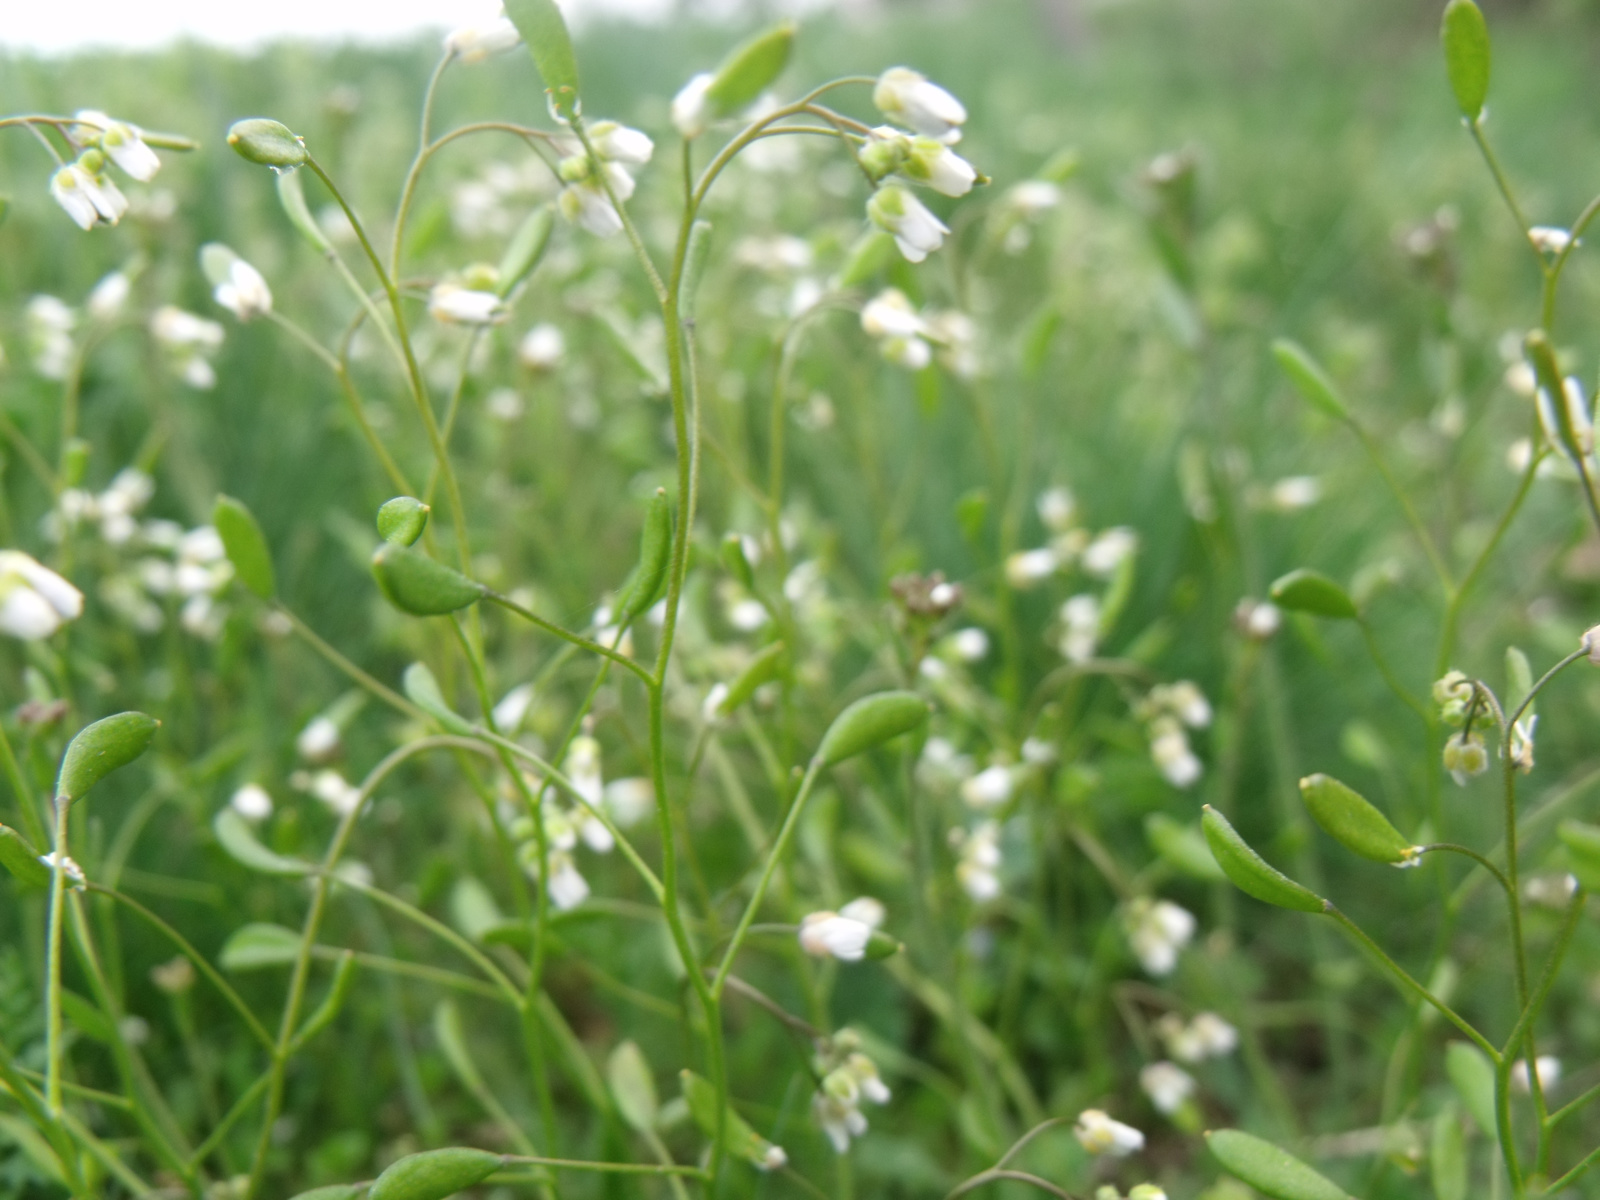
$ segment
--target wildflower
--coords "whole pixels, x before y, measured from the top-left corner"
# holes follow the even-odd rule
[[[1124,914],[1124,925],[1131,948],[1147,973],[1156,976],[1167,976],[1175,968],[1179,951],[1192,939],[1197,921],[1188,911],[1169,901],[1154,901],[1147,897],[1140,897],[1130,902]]]
[[[1089,1109],[1080,1113],[1073,1131],[1081,1145],[1091,1154],[1124,1157],[1143,1148],[1145,1139],[1141,1131],[1111,1118],[1103,1110]]]
[[[362,790],[348,782],[340,772],[330,768],[325,768],[316,772],[309,781],[309,792],[341,817],[350,815],[362,802]]]
[[[1200,1058],[1213,1057],[1223,1057],[1233,1052],[1238,1047],[1238,1033],[1235,1027],[1215,1013],[1207,1011],[1196,1014],[1189,1026],[1189,1031]]]
[[[1527,230],[1528,239],[1539,252],[1549,254],[1559,254],[1573,244],[1572,234],[1567,229],[1549,226],[1533,226]]]
[[[956,747],[946,738],[935,736],[929,738],[926,742],[916,768],[916,780],[921,786],[937,791],[946,791],[958,785],[973,774],[974,765],[970,756],[959,754]]]
[[[1459,786],[1465,786],[1470,778],[1483,773],[1488,767],[1488,758],[1482,737],[1475,732],[1457,732],[1448,739],[1443,750],[1442,759],[1445,768]]]
[[[685,139],[693,139],[703,133],[709,124],[711,116],[707,93],[714,77],[709,73],[701,73],[692,77],[673,99],[670,108],[670,117],[674,126]]]
[[[589,129],[589,141],[596,155],[602,160],[643,166],[650,161],[654,148],[652,140],[641,131],[624,126],[614,121],[600,121]]]
[[[605,785],[602,798],[604,807],[617,825],[625,828],[638,823],[655,810],[654,786],[647,777],[628,777],[611,781]]]
[[[147,182],[154,177],[161,165],[159,158],[143,139],[140,131],[135,127],[122,122],[113,122],[106,126],[99,140],[100,147],[122,171],[139,182]]]
[[[1055,573],[1060,564],[1056,551],[1047,547],[1012,553],[1005,562],[1005,573],[1008,585],[1019,590],[1028,588]]]
[[[1234,610],[1234,626],[1239,633],[1253,641],[1266,641],[1276,634],[1282,623],[1282,612],[1270,602],[1258,602],[1250,598],[1244,598]]]
[[[271,292],[263,276],[251,264],[236,256],[229,265],[226,278],[214,287],[213,296],[216,302],[229,310],[242,322],[271,312],[273,300]]]
[[[1087,661],[1094,656],[1100,632],[1101,608],[1099,600],[1091,594],[1083,593],[1073,596],[1064,602],[1060,610],[1062,629],[1059,645],[1060,653],[1070,662],[1079,663]]]
[[[1165,1115],[1171,1115],[1181,1108],[1194,1092],[1196,1080],[1181,1068],[1169,1061],[1161,1061],[1145,1066],[1140,1073],[1140,1084],[1156,1109]]]
[[[1447,724],[1458,727],[1465,723],[1469,705],[1474,701],[1476,692],[1474,683],[1458,670],[1452,670],[1433,684],[1431,694],[1435,704],[1439,707],[1441,719]]]
[[[893,235],[897,245],[905,259],[914,263],[921,263],[928,254],[939,249],[949,229],[903,186],[891,184],[876,190],[867,205],[868,216],[874,224]]]
[[[72,584],[25,553],[17,550],[0,550],[0,634],[26,641],[42,640],[52,635],[64,624],[81,616],[84,597]]]
[[[910,142],[910,148],[900,168],[902,174],[913,181],[925,184],[941,194],[954,198],[966,195],[973,186],[978,174],[972,165],[940,141],[927,137],[918,137]]]
[[[1562,1072],[1562,1064],[1557,1057],[1549,1055],[1540,1055],[1534,1061],[1534,1069],[1541,1091],[1547,1091],[1553,1088],[1560,1079]],[[1531,1089],[1527,1059],[1520,1059],[1512,1064],[1510,1073],[1511,1083],[1514,1089],[1524,1094],[1529,1093]]]
[[[871,896],[861,896],[845,905],[838,911],[841,917],[862,923],[872,930],[879,929],[887,916],[885,907],[881,902]]]
[[[988,635],[982,628],[968,627],[959,630],[951,635],[949,641],[951,652],[960,660],[966,662],[977,662],[986,657],[990,648],[990,640]]]
[[[151,981],[158,989],[171,995],[177,995],[187,992],[194,986],[197,976],[193,966],[188,958],[179,955],[165,963],[157,965],[150,970]]]
[[[1010,799],[1013,791],[1013,777],[1010,767],[997,764],[989,767],[964,782],[961,787],[961,796],[968,806],[977,810],[990,810],[1000,807]]]
[[[1147,706],[1154,711],[1165,711],[1178,718],[1183,724],[1193,728],[1203,728],[1209,725],[1212,719],[1212,709],[1202,692],[1192,681],[1182,680],[1169,685],[1158,685],[1152,689],[1146,701]]]
[[[301,757],[311,762],[325,761],[338,753],[341,743],[341,731],[339,725],[328,715],[319,715],[306,725],[296,739],[296,750]]]
[[[563,768],[576,793],[591,807],[597,807],[602,803],[604,789],[600,757],[601,747],[597,739],[586,734],[573,739],[563,762]]]
[[[559,328],[546,322],[531,327],[518,344],[517,355],[523,366],[535,371],[549,371],[559,365],[565,353],[564,338]]]
[[[566,852],[556,852],[549,855],[551,875],[548,891],[551,900],[560,911],[568,911],[580,905],[590,894],[589,885],[577,868],[572,856]]]
[[[272,814],[274,806],[270,796],[258,783],[247,783],[236,790],[230,798],[229,806],[242,817],[249,821],[258,822],[266,819]]]
[[[1124,560],[1134,553],[1137,547],[1137,536],[1133,530],[1123,527],[1116,527],[1100,533],[1083,552],[1081,559],[1084,570],[1090,575],[1102,578],[1108,577],[1114,573]]]
[[[956,868],[957,881],[973,901],[980,903],[995,899],[1002,892],[998,872],[1002,860],[999,844],[1000,826],[993,820],[986,820],[977,825],[971,832],[957,831],[959,837],[960,859]]]
[[[1071,490],[1063,486],[1055,486],[1040,494],[1036,501],[1036,509],[1041,521],[1051,533],[1062,534],[1072,529],[1076,515],[1076,500]]]
[[[924,324],[905,295],[897,289],[890,288],[882,292],[863,307],[861,317],[862,330],[879,342],[880,351],[887,360],[909,370],[919,370],[927,366],[932,356],[931,349],[921,336],[924,332]]]
[[[483,326],[500,323],[509,315],[500,297],[494,292],[467,288],[455,283],[443,282],[435,285],[430,294],[428,309],[431,316],[443,323]]]
[[[89,293],[84,306],[90,316],[97,321],[110,322],[120,314],[131,291],[131,281],[123,271],[112,271],[102,278]]]
[[[1321,496],[1321,483],[1316,477],[1303,475],[1286,477],[1275,482],[1268,491],[1269,507],[1279,512],[1290,512],[1306,508],[1316,503]]]
[[[50,185],[52,197],[82,229],[88,230],[101,221],[115,226],[127,209],[128,201],[112,180],[102,174],[96,164],[99,152],[89,151],[76,162],[64,165],[53,174]]]
[[[823,1079],[812,1101],[813,1114],[837,1153],[846,1153],[852,1138],[861,1136],[867,1131],[867,1122],[859,1107],[863,1099],[882,1106],[891,1099],[891,1091],[881,1080],[875,1062],[858,1051],[852,1051],[839,1065],[830,1068],[827,1059],[817,1063]],[[853,1043],[841,1036],[835,1042]]]
[[[911,151],[912,139],[901,131],[889,126],[882,126],[869,130],[865,141],[857,153],[857,159],[862,168],[875,183],[900,169],[905,163]]]
[[[1151,744],[1150,748],[1152,759],[1170,784],[1181,789],[1186,789],[1198,781],[1203,771],[1202,763],[1193,753],[1186,734],[1179,721],[1169,716],[1163,716],[1150,723]]]
[[[896,66],[886,71],[879,79],[873,93],[874,104],[888,119],[947,145],[959,142],[967,114],[962,104],[947,90],[929,81],[917,71]]]
[[[496,730],[504,735],[510,736],[520,729],[535,696],[534,684],[525,683],[512,688],[491,710],[491,720]]]
[[[863,959],[873,928],[865,922],[830,911],[824,910],[807,914],[802,920],[798,933],[799,944],[807,954],[821,958],[832,957],[844,962],[854,962]]]
[[[35,370],[47,379],[64,380],[69,372],[74,349],[71,334],[77,320],[75,312],[57,297],[41,294],[30,298],[25,310],[26,331]]]
[[[926,316],[927,337],[937,346],[939,362],[950,372],[960,378],[971,379],[977,377],[981,365],[975,349],[976,327],[971,318],[959,311],[948,310]]]
[[[622,218],[599,182],[593,176],[583,178],[564,187],[558,198],[558,207],[565,219],[600,237],[608,237],[624,229]],[[633,178],[622,168],[613,164],[603,164],[619,201],[625,201],[633,192]]]
[[[1025,218],[1037,217],[1040,213],[1059,206],[1062,200],[1062,189],[1053,182],[1042,180],[1027,180],[1015,185],[1006,193],[1005,203]]]
[[[85,875],[81,868],[70,856],[53,851],[38,857],[38,861],[55,873],[58,867],[68,886],[77,891],[85,890],[87,884]],[[1544,1075],[1541,1071],[1541,1082]]]
[[[169,354],[174,366],[187,384],[202,390],[214,387],[216,377],[208,359],[221,345],[224,334],[220,325],[168,304],[157,310],[152,316],[150,327],[152,336]]]
[[[466,64],[478,63],[494,55],[513,48],[520,43],[521,38],[516,26],[503,15],[484,24],[462,27],[449,33],[442,42],[445,52]]]

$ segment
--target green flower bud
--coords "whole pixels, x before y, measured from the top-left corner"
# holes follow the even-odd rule
[[[240,156],[251,162],[278,168],[295,168],[306,162],[308,157],[303,140],[280,122],[265,118],[251,118],[236,122],[229,128],[226,141]]]

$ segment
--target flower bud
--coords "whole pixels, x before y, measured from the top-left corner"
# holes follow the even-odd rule
[[[1476,732],[1457,732],[1448,739],[1442,754],[1443,765],[1459,786],[1465,786],[1469,779],[1486,771],[1488,767],[1488,756],[1483,740]]]
[[[378,531],[385,541],[411,547],[419,538],[425,529],[431,507],[410,496],[400,496],[385,502],[378,511],[376,524]]]
[[[235,122],[228,131],[227,142],[240,156],[251,162],[278,168],[295,168],[306,162],[308,157],[303,140],[280,122],[265,118],[251,118]]]

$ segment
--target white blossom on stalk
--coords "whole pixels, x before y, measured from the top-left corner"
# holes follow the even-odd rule
[[[1190,1023],[1189,1030],[1202,1057],[1222,1057],[1232,1053],[1238,1046],[1239,1038],[1237,1029],[1214,1012],[1205,1011],[1197,1014]]]
[[[573,739],[563,762],[563,769],[578,795],[592,807],[598,807],[602,803],[604,791],[600,754],[602,749],[597,739],[588,735],[581,735]]]
[[[1140,1084],[1156,1109],[1165,1115],[1170,1115],[1178,1111],[1194,1092],[1196,1084],[1192,1076],[1172,1062],[1160,1061],[1146,1066],[1140,1071]]]
[[[919,73],[906,67],[896,67],[885,71],[876,84],[873,95],[874,104],[889,119],[922,135],[949,144],[959,141],[967,115],[964,106],[947,90],[929,81]]]
[[[512,688],[491,710],[491,719],[495,729],[503,735],[510,736],[520,729],[535,696],[535,689],[533,683],[524,683]]]
[[[0,634],[25,641],[41,640],[53,635],[62,625],[82,615],[84,596],[72,584],[25,553],[17,550],[0,550]]]
[[[1137,533],[1127,527],[1115,527],[1099,533],[1083,552],[1081,562],[1084,570],[1090,575],[1102,578],[1108,577],[1116,571],[1123,561],[1136,551],[1138,543]]]
[[[232,794],[228,805],[242,817],[248,821],[257,822],[264,820],[272,814],[274,807],[270,794],[257,783],[251,782],[243,785]]]
[[[1471,778],[1488,770],[1488,756],[1482,737],[1476,732],[1457,731],[1448,739],[1442,753],[1442,761],[1445,768],[1459,786],[1465,786]]]
[[[967,627],[956,631],[950,636],[949,643],[951,651],[956,658],[964,662],[978,662],[986,657],[990,648],[990,639],[985,630],[977,627]]]
[[[673,124],[683,138],[692,139],[703,133],[709,124],[710,116],[707,92],[714,78],[709,72],[694,75],[677,94],[671,103],[670,115]]]
[[[907,261],[920,263],[932,252],[940,248],[949,229],[907,189],[894,183],[875,190],[867,205],[868,216],[875,225],[893,235],[900,251]]]
[[[30,298],[25,310],[25,323],[27,338],[35,370],[47,379],[64,380],[71,366],[73,347],[71,335],[77,320],[74,310],[54,295],[40,294]]]
[[[435,285],[430,294],[428,309],[430,316],[443,323],[483,326],[500,323],[509,315],[502,299],[493,292],[467,288],[455,283],[443,282]]]
[[[85,309],[94,320],[104,323],[114,320],[121,312],[131,291],[131,281],[124,272],[117,270],[106,274],[90,292],[85,302]]]
[[[1061,564],[1055,549],[1045,547],[1012,553],[1007,559],[1004,566],[1007,582],[1015,589],[1026,589],[1044,580],[1056,572]]]
[[[969,316],[955,309],[927,315],[926,321],[927,337],[936,344],[938,361],[953,374],[962,379],[973,379],[979,374],[981,363],[976,351],[976,325]]]
[[[347,816],[359,806],[362,800],[361,789],[347,781],[341,773],[331,768],[324,768],[311,777],[309,790],[314,797],[326,805],[339,816]]]
[[[52,176],[50,186],[52,197],[82,229],[88,230],[101,221],[115,225],[127,210],[128,200],[109,178],[92,170],[80,160],[60,167]]]
[[[958,883],[974,902],[983,903],[997,898],[1002,890],[998,872],[1002,861],[999,843],[1000,827],[995,820],[984,820],[969,833],[958,830],[960,858],[955,872]]]
[[[652,157],[654,145],[652,139],[641,131],[608,120],[595,123],[589,130],[589,141],[596,155],[603,160],[635,165],[646,165]]]
[[[568,911],[580,905],[590,895],[590,886],[578,870],[569,852],[554,852],[549,855],[550,868],[549,897],[559,910]]]
[[[1197,783],[1203,772],[1203,765],[1192,750],[1186,734],[1179,720],[1170,716],[1160,716],[1150,723],[1150,750],[1153,761],[1164,776],[1175,788],[1186,789]]]
[[[977,173],[970,163],[941,142],[930,137],[919,137],[911,141],[909,151],[901,167],[901,173],[907,178],[930,187],[941,194],[954,198],[963,196],[970,192],[977,178]]]
[[[866,947],[873,931],[872,927],[864,922],[831,911],[823,910],[808,914],[802,919],[798,933],[798,940],[803,950],[811,956],[821,958],[832,957],[844,962],[855,962],[864,958]]]
[[[591,177],[566,185],[559,195],[557,206],[565,219],[600,237],[608,237],[622,231],[624,227],[621,216],[597,179]],[[618,199],[623,202],[633,193],[633,180],[626,170],[616,164],[601,164],[608,175]]]
[[[1099,599],[1090,593],[1080,593],[1067,599],[1060,610],[1062,629],[1059,645],[1060,654],[1070,662],[1079,663],[1087,661],[1094,656],[1100,635],[1101,607]]]
[[[1059,206],[1063,197],[1061,188],[1053,182],[1042,180],[1028,180],[1013,186],[1006,194],[1004,202],[1024,217],[1034,217],[1043,212]]]
[[[1088,1109],[1080,1113],[1073,1131],[1081,1145],[1091,1154],[1124,1157],[1142,1149],[1146,1140],[1142,1132],[1112,1118],[1102,1110]]]
[[[559,328],[552,324],[542,323],[531,327],[518,344],[517,355],[523,366],[535,371],[549,371],[559,365],[565,353],[564,336]]]
[[[1064,486],[1055,486],[1041,493],[1036,501],[1036,509],[1041,521],[1050,532],[1057,534],[1068,532],[1074,527],[1077,510],[1076,500],[1071,490]]]
[[[216,302],[229,310],[242,322],[267,314],[272,310],[273,297],[264,277],[251,264],[240,258],[234,258],[229,265],[227,277],[214,288],[213,295]]]
[[[152,337],[169,353],[180,376],[191,386],[204,390],[211,388],[217,380],[208,359],[222,344],[224,333],[221,325],[167,304],[152,314],[150,325]]]
[[[135,127],[123,122],[112,122],[104,128],[99,141],[100,147],[122,171],[139,182],[147,182],[155,176],[161,165],[159,158],[143,139],[140,131]]]
[[[486,23],[458,28],[447,34],[442,43],[445,52],[466,64],[478,63],[494,55],[513,48],[521,42],[521,36],[513,22],[503,15]]]
[[[976,810],[993,810],[1003,805],[1011,798],[1014,788],[1014,778],[1010,767],[996,763],[968,779],[962,785],[960,790],[962,798],[967,805]]]
[[[326,715],[319,715],[311,720],[302,730],[296,740],[296,749],[299,756],[311,762],[325,761],[338,753],[341,743],[341,731],[335,721]]]
[[[1154,976],[1167,976],[1176,967],[1179,951],[1191,940],[1196,928],[1196,919],[1188,911],[1169,901],[1139,897],[1130,902],[1124,914],[1124,925],[1131,948],[1146,972]]]
[[[1570,231],[1564,228],[1549,226],[1533,226],[1527,230],[1528,237],[1536,249],[1542,253],[1551,254],[1559,254],[1568,248],[1573,242]]]
[[[892,1094],[880,1077],[875,1063],[864,1054],[853,1052],[840,1065],[826,1072],[812,1102],[812,1112],[837,1154],[847,1153],[852,1138],[862,1136],[867,1130],[867,1121],[859,1106],[863,1099],[879,1105],[887,1104]],[[827,1064],[819,1063],[819,1070]]]
[[[651,814],[655,807],[654,786],[650,779],[643,777],[628,777],[614,780],[605,785],[603,796],[604,806],[616,825],[625,828],[636,824]]]
[[[885,907],[880,900],[869,896],[862,896],[845,904],[839,911],[840,917],[860,922],[873,931],[881,927],[887,915]]]

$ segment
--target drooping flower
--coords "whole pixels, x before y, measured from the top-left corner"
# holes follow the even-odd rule
[[[1000,829],[999,823],[991,819],[981,822],[969,832],[958,830],[959,838],[958,842],[960,857],[955,872],[958,883],[974,902],[983,903],[997,898],[1001,892],[999,873],[1002,857],[999,843]]]
[[[904,176],[949,197],[961,197],[970,192],[977,178],[977,172],[968,161],[957,154],[941,141],[927,137],[919,137],[911,141],[909,152],[900,168]]]
[[[907,189],[897,184],[890,184],[876,190],[867,205],[868,216],[874,224],[894,236],[897,245],[907,262],[920,263],[931,253],[939,249],[950,230]]]
[[[684,138],[693,139],[705,131],[710,121],[710,109],[706,94],[714,78],[709,72],[694,75],[675,96],[670,107],[670,115],[673,125]]]
[[[52,635],[66,623],[82,615],[84,599],[82,593],[69,582],[22,551],[0,549],[0,634],[26,641],[42,640]]]
[[[896,67],[885,71],[878,81],[873,94],[874,105],[889,119],[922,135],[950,145],[958,141],[967,116],[965,108],[952,94],[910,68]]]
[[[1091,1154],[1124,1157],[1143,1148],[1145,1140],[1141,1131],[1114,1119],[1098,1108],[1081,1111],[1073,1130],[1081,1145]]]
[[[807,914],[801,921],[798,937],[802,949],[811,956],[822,958],[832,957],[845,962],[859,961],[865,957],[866,947],[874,928],[864,922],[832,911],[823,910]]]
[[[1124,913],[1124,927],[1134,954],[1148,973],[1158,977],[1170,974],[1176,966],[1179,952],[1191,939],[1196,929],[1196,920],[1190,912],[1169,901],[1138,897],[1129,903]]]
[[[85,309],[94,320],[101,322],[113,321],[121,312],[131,291],[131,280],[123,271],[117,270],[106,274],[92,289],[85,301]]]
[[[445,51],[465,64],[473,64],[515,47],[522,41],[516,26],[503,15],[486,23],[458,28],[446,35],[442,44]]]
[[[608,120],[595,123],[589,130],[589,141],[597,156],[603,161],[611,161],[633,165],[645,165],[651,160],[654,146],[653,141],[644,132],[622,125],[615,121]]]
[[[155,176],[161,166],[160,159],[143,139],[140,131],[135,127],[123,122],[112,122],[105,129],[100,138],[100,146],[116,165],[130,177],[141,182],[147,182]]]
[[[249,782],[237,789],[230,798],[229,805],[233,810],[248,821],[257,822],[264,820],[272,814],[274,806],[270,794],[257,783]]]
[[[892,1094],[880,1077],[875,1063],[867,1055],[850,1049],[839,1062],[839,1051],[856,1044],[856,1039],[846,1031],[834,1039],[835,1053],[818,1059],[817,1068],[823,1079],[812,1101],[812,1113],[838,1154],[847,1152],[852,1138],[862,1136],[869,1126],[859,1107],[863,1099],[882,1106],[888,1103]]]
[[[1192,1076],[1170,1061],[1160,1061],[1146,1066],[1140,1071],[1140,1084],[1156,1109],[1167,1116],[1178,1111],[1194,1092],[1196,1084]]]
[[[472,289],[453,282],[442,282],[434,286],[430,294],[428,309],[431,316],[442,323],[481,326],[497,324],[506,319],[508,312],[501,298],[494,292]]]
[[[560,329],[552,324],[542,323],[531,327],[518,344],[517,352],[518,360],[526,367],[535,371],[549,371],[559,365],[565,353],[565,341]]]
[[[1014,788],[1014,777],[1011,767],[1001,764],[994,764],[966,780],[960,790],[962,798],[969,807],[978,810],[991,810],[1001,807],[1011,798]]]
[[[265,279],[256,268],[241,258],[234,258],[229,266],[227,277],[214,288],[213,296],[217,303],[228,309],[242,322],[267,314],[272,310],[273,297]]]

